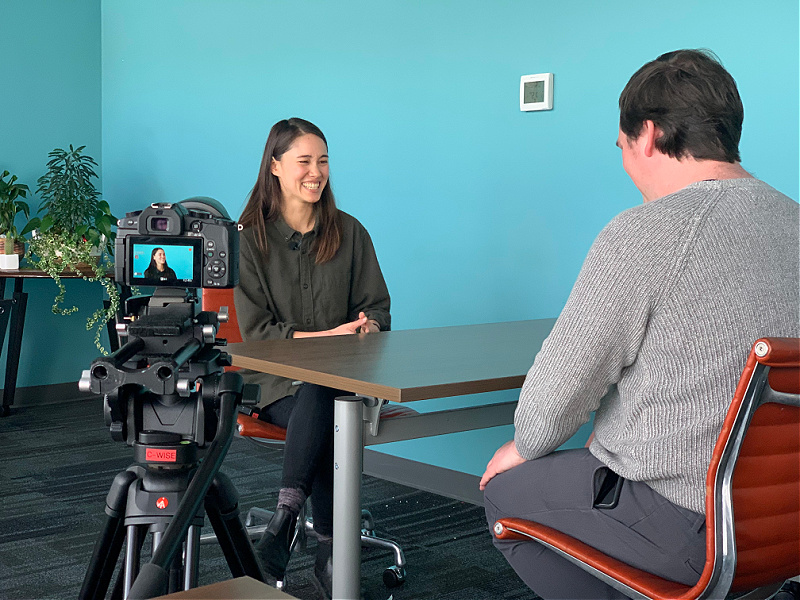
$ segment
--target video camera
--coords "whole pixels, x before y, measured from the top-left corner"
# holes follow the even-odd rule
[[[223,206],[213,198],[195,197],[176,204],[155,203],[141,211],[128,213],[125,218],[119,220],[115,248],[115,281],[129,285],[194,288],[233,288],[238,282],[238,260],[239,242],[237,226],[228,216]],[[154,253],[160,249],[170,270],[154,269]]]
[[[140,432],[154,431],[175,433],[203,448],[216,430],[216,419],[208,419],[206,413],[212,408],[207,400],[194,403],[191,413],[176,399],[192,397],[205,376],[221,373],[230,363],[230,356],[214,347],[225,343],[215,337],[220,323],[227,321],[227,314],[199,311],[196,288],[229,288],[238,284],[238,228],[219,201],[205,197],[194,197],[175,204],[155,203],[143,210],[129,213],[118,224],[115,258],[116,281],[126,284],[156,287],[152,296],[136,296],[125,299],[123,321],[117,324],[118,335],[129,340],[110,356],[97,358],[81,380],[80,389],[106,395],[106,420],[114,439],[136,447]],[[134,398],[147,393],[155,394],[158,398],[134,402]],[[162,270],[158,269],[156,253],[161,250]],[[247,398],[255,392],[247,385]]]

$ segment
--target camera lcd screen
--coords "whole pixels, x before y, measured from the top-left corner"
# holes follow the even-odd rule
[[[175,287],[202,287],[202,240],[189,238],[169,238],[158,236],[130,236],[129,241],[129,252],[128,263],[131,285]]]

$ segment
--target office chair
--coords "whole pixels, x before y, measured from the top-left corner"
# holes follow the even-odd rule
[[[368,510],[362,510],[362,525],[361,540],[362,546],[378,548],[391,551],[393,555],[394,564],[383,571],[383,582],[388,587],[400,586],[406,579],[406,564],[402,548],[394,541],[378,537],[374,530],[374,518]],[[223,307],[227,307],[228,321],[220,324],[218,335],[231,343],[242,342],[234,305],[233,289],[225,289],[207,288],[202,290],[202,310],[207,311],[219,312]],[[250,413],[239,412],[237,427],[239,436],[258,445],[269,445],[282,444],[286,438],[286,430],[273,424],[258,419],[257,410]],[[274,512],[258,507],[253,507],[247,514],[245,525],[251,539],[258,539],[265,528]],[[308,535],[314,536],[313,523],[310,519],[305,519],[305,507],[298,518],[298,525],[294,533],[291,548],[304,547]],[[397,404],[383,403],[380,412],[380,420],[417,414],[416,410]],[[214,534],[201,536],[201,544],[216,540]]]
[[[670,600],[691,600],[705,598],[724,598],[730,593],[748,592],[744,597],[770,597],[787,580],[800,574],[800,338],[762,338],[753,345],[714,449],[706,480],[706,564],[699,580],[694,587],[672,582],[630,566],[554,529],[524,519],[506,518],[498,520],[494,527],[495,537],[506,540],[536,540],[631,598]]]

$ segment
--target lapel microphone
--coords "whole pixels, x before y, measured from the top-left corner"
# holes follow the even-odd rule
[[[289,249],[295,251],[299,250],[301,246],[301,242],[294,240],[290,240],[288,244]]]

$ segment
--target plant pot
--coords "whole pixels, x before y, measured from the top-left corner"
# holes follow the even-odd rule
[[[25,248],[24,244],[18,241],[14,241],[14,253],[22,257],[25,253]],[[0,254],[4,254],[5,250],[5,238],[0,238]]]
[[[5,270],[15,270],[19,269],[19,261],[20,255],[14,254],[7,255],[3,253],[4,254],[0,254],[0,269]]]

